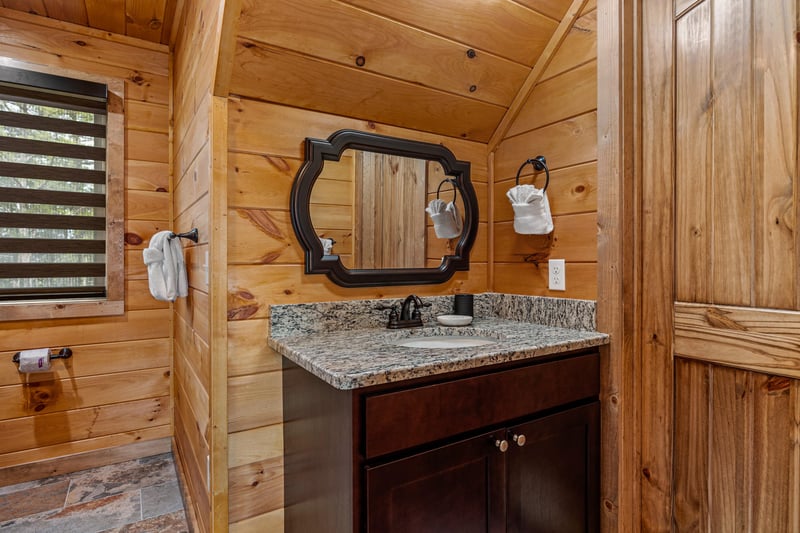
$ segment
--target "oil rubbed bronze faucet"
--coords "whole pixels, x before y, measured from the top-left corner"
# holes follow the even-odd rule
[[[418,296],[411,294],[402,302],[399,316],[397,310],[397,305],[385,306],[377,306],[376,309],[381,310],[390,310],[389,317],[387,324],[387,329],[397,329],[415,327],[421,327],[423,323],[421,315],[421,308],[430,306],[430,303],[423,303]]]

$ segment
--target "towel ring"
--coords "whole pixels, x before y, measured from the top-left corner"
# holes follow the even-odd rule
[[[534,158],[528,159],[520,166],[516,175],[516,185],[519,186],[519,181],[520,175],[523,169],[526,165],[531,164],[536,171],[540,171],[544,170],[546,173],[546,180],[545,185],[542,191],[546,191],[549,185],[550,176],[549,175],[549,170],[547,166],[545,157],[543,155],[539,155]]]
[[[454,196],[452,202],[455,203],[457,196],[457,185],[455,179],[450,178],[446,178],[440,182],[437,188],[436,194],[436,198],[439,199],[440,193],[441,188],[443,184],[447,183],[451,183],[453,186],[453,190]]]

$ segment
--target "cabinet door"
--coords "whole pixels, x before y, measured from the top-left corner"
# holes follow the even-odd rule
[[[505,432],[499,431],[455,443],[384,464],[366,469],[366,486],[367,530],[373,533],[438,533],[449,532],[470,533],[505,532],[504,499],[504,454],[495,445],[496,440],[504,438]]]
[[[598,439],[599,402],[575,408],[510,428],[508,438],[510,448],[507,454],[507,505],[508,533],[538,533],[542,532],[577,533],[596,532],[599,528],[599,458]],[[520,446],[514,442],[514,435],[525,437],[524,445]]]

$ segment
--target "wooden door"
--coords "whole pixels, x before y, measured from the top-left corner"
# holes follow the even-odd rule
[[[503,431],[495,434],[486,434],[375,467],[366,468],[366,485],[367,531],[375,533],[435,533],[448,532],[471,533],[504,533],[504,454],[495,447],[495,441],[503,438]]]
[[[641,143],[640,233],[642,305],[638,333],[641,344],[641,384],[639,428],[641,525],[644,531],[796,531],[800,529],[800,456],[798,421],[800,417],[800,310],[798,210],[797,0],[659,0],[641,5],[642,70],[640,139]]]
[[[575,408],[511,428],[508,433],[509,449],[507,456],[507,532],[512,533],[546,532],[573,533],[597,532],[599,527],[599,402]],[[520,439],[524,439],[524,445],[519,445]]]

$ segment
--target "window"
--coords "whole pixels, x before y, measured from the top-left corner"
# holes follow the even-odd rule
[[[52,311],[68,309],[72,304],[88,304],[96,310],[100,303],[121,300],[122,257],[110,235],[121,238],[121,209],[109,198],[122,192],[110,178],[108,139],[109,126],[108,87],[104,84],[0,66],[0,319],[38,318],[35,313],[19,310],[20,304],[37,309],[43,304],[52,310],[42,316],[84,316],[97,313],[88,310],[62,313]]]

